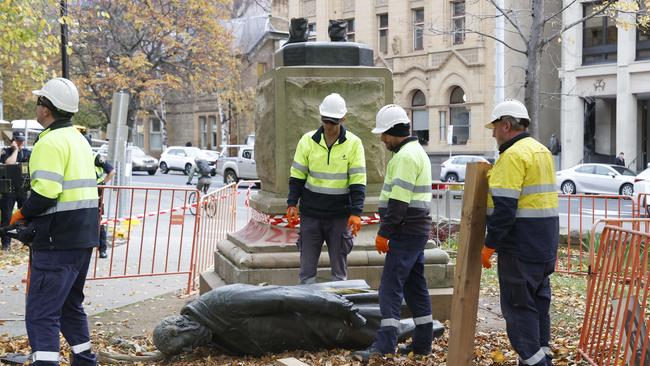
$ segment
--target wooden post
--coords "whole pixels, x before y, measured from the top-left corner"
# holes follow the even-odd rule
[[[463,366],[472,364],[474,341],[476,328],[480,280],[482,270],[480,253],[484,243],[485,235],[488,184],[487,173],[491,165],[486,163],[469,163],[467,167],[460,228],[460,232],[454,279],[454,290],[451,309],[449,347],[446,365]]]

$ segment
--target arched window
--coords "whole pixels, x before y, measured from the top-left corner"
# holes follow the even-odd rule
[[[453,126],[452,140],[452,144],[457,145],[465,145],[469,139],[470,123],[470,114],[468,109],[465,104],[467,100],[466,95],[462,88],[455,86],[451,93],[449,106],[450,112],[450,125]]]
[[[428,144],[429,138],[429,127],[428,110],[426,106],[426,98],[423,92],[419,90],[416,90],[413,95],[411,103],[413,127],[414,134],[418,137],[420,144],[424,145]]]

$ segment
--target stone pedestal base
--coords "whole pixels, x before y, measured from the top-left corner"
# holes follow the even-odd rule
[[[298,250],[295,244],[298,237],[298,229],[272,225],[252,219],[242,230],[231,234],[218,244],[218,249],[214,254],[214,268],[201,274],[200,279],[200,292],[203,293],[221,285],[235,283],[286,285],[295,285],[299,283],[298,275],[300,259]],[[453,287],[453,278],[454,266],[449,263],[449,256],[443,251],[432,246],[425,249],[425,274],[432,296],[432,306],[435,311],[433,315],[436,319],[447,320]],[[364,279],[374,290],[379,287],[385,256],[377,253],[374,246],[374,238],[377,231],[377,224],[364,225],[356,238],[352,252],[348,256],[348,279]],[[319,282],[330,281],[329,256],[324,249],[319,260],[317,276]]]

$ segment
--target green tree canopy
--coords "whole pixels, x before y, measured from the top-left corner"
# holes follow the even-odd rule
[[[24,0],[0,0],[0,90],[4,103],[5,119],[16,119],[32,117],[34,114],[33,99],[29,97],[32,89],[38,88],[43,81],[52,75],[52,61],[59,49],[59,39],[57,33],[53,31],[53,25],[56,21],[59,8],[56,1],[48,0],[42,1]]]
[[[228,0],[100,0],[91,2],[81,2],[69,8],[69,14],[76,24],[71,34],[73,41],[73,63],[84,93],[98,104],[109,119],[112,93],[121,90],[128,91],[131,95],[129,110],[129,123],[132,127],[135,116],[138,112],[152,112],[160,109],[164,111],[163,102],[165,96],[175,91],[181,91],[186,95],[203,94],[236,90],[238,81],[237,62],[234,54],[231,50],[231,36],[222,25],[222,21],[228,18]]]

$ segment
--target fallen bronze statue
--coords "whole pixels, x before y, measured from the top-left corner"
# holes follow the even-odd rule
[[[315,351],[321,349],[343,348],[356,349],[366,348],[372,343],[381,321],[377,292],[371,290],[364,280],[353,280],[296,286],[260,286],[237,284],[220,287],[205,293],[182,308],[180,315],[167,317],[155,328],[153,335],[154,345],[163,353],[169,356],[188,351],[197,346],[207,345],[228,354],[260,356],[264,354],[295,350]],[[403,342],[411,335],[415,327],[411,317],[401,320],[399,330],[399,341]],[[434,321],[434,337],[441,336],[444,329],[440,322]],[[403,305],[403,317],[410,316]]]

